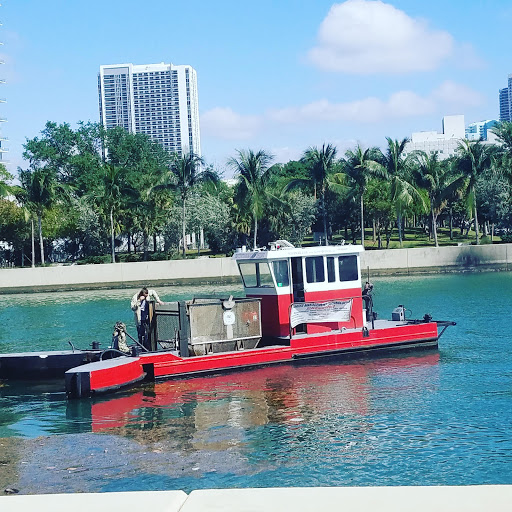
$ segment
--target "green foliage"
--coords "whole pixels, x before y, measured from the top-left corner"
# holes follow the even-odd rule
[[[317,215],[317,203],[313,197],[308,195],[301,191],[297,190],[289,194],[287,201],[288,207],[283,212],[283,216],[282,220],[279,224],[279,229],[277,229],[278,239],[285,239],[298,246],[302,245],[305,238],[311,230],[311,227]]]
[[[0,240],[12,245],[15,247],[19,247],[26,240],[30,237],[30,232],[29,227],[25,219],[23,208],[17,205],[14,201],[10,201],[5,199],[0,199]]]
[[[269,197],[273,195],[269,185],[272,175],[272,171],[270,166],[273,156],[262,150],[255,152],[251,150],[246,151],[242,150],[237,150],[238,158],[230,158],[227,165],[232,168],[238,181],[235,193],[235,201],[241,215],[250,212],[253,222],[253,247],[257,248],[258,221],[262,218],[265,206]]]
[[[10,185],[14,177],[13,175],[9,173],[3,164],[0,164],[0,198],[1,198],[13,193],[14,188]]]
[[[105,255],[98,255],[88,256],[76,262],[78,265],[91,264],[100,264],[109,263],[111,262],[110,257],[111,256],[107,254]]]
[[[19,170],[20,188],[12,185],[12,177],[0,163],[0,198],[14,195],[17,201],[0,201],[0,239],[14,246],[17,261],[31,250],[31,228],[36,220],[42,263],[45,247],[52,259],[52,244],[70,259],[103,262],[110,247],[110,260],[131,261],[168,259],[195,255],[181,242],[189,234],[203,232],[211,252],[227,254],[251,237],[255,247],[283,237],[300,246],[312,231],[323,231],[325,238],[334,228],[336,235],[357,242],[360,235],[368,237],[370,223],[375,229],[375,241],[368,246],[392,247],[404,241],[402,228],[408,221],[406,246],[430,243],[430,233],[441,244],[449,243],[446,226],[449,219],[458,229],[449,236],[464,241],[475,221],[475,235],[479,240],[479,214],[487,232],[491,225],[504,230],[512,228],[512,123],[500,123],[494,130],[502,143],[501,147],[466,141],[462,142],[456,158],[440,161],[437,154],[404,155],[406,140],[387,139],[386,151],[358,146],[346,152],[344,160],[337,160],[337,148],[330,144],[307,148],[301,160],[272,165],[272,156],[264,151],[241,150],[227,162],[238,181],[234,188],[221,181],[217,172],[195,155],[170,155],[144,134],[131,134],[120,128],[106,131],[98,123],[79,123],[74,129],[68,124],[47,122],[39,136],[25,142],[24,155],[29,163],[27,169]],[[421,227],[416,230],[409,228],[412,222]],[[163,251],[157,242],[163,241]]]

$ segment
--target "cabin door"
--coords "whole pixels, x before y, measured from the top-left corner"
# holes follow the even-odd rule
[[[305,302],[303,273],[302,258],[300,257],[295,257],[291,259],[292,284],[293,296],[293,302]]]

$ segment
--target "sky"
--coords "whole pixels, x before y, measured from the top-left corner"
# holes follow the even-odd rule
[[[416,131],[440,130],[443,115],[464,114],[466,123],[499,117],[498,90],[506,86],[508,74],[512,74],[510,27],[512,23],[512,3],[508,0],[398,0],[392,1],[352,0],[336,3],[324,0],[186,0],[154,0],[150,3],[132,0],[3,0],[0,10],[0,52],[5,64],[0,67],[1,91],[0,117],[8,120],[0,127],[10,153],[4,156],[12,173],[27,166],[22,156],[25,140],[38,136],[48,120],[73,126],[80,121],[99,121],[97,79],[100,65],[124,63],[145,64],[164,62],[190,65],[197,70],[202,152],[204,159],[229,178],[226,160],[241,149],[265,150],[273,154],[277,163],[299,158],[308,147],[335,144],[340,155],[357,144],[383,147],[386,136],[401,139]]]

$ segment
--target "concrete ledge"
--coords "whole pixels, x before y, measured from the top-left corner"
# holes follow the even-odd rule
[[[289,510],[295,512],[309,512],[314,511],[331,512],[412,512],[481,512],[485,511],[500,512],[511,511],[512,486],[470,486],[468,487],[358,487],[290,488],[245,489],[193,491],[182,508],[180,512],[281,512]]]
[[[141,491],[139,492],[89,493],[42,495],[16,495],[0,497],[0,511],[6,512],[113,512],[122,510],[124,512],[140,512],[144,511],[159,512],[178,512],[188,497],[184,491]]]
[[[325,512],[411,512],[480,512],[484,511],[507,512],[512,508],[512,485],[487,485],[481,486],[360,487],[270,488],[200,490],[194,491],[188,496],[182,491],[149,491],[116,493],[9,496],[0,497],[0,511],[5,512],[111,512],[115,511],[132,512],[147,511],[158,512],[281,512],[289,510],[296,512],[320,511]]]
[[[485,511],[500,512],[510,511],[512,486],[475,486],[473,487],[358,487],[288,488],[243,489],[192,491],[180,512],[279,512],[285,511],[302,512],[320,511],[325,512],[412,512],[481,512]]]
[[[200,258],[188,260],[175,260],[152,262],[124,263],[95,265],[68,265],[32,268],[0,269],[0,293],[14,293],[92,289],[135,288],[145,284],[156,286],[167,286],[189,284],[223,284],[240,282],[236,262],[231,258]],[[368,266],[372,276],[385,275],[400,275],[451,272],[468,272],[494,270],[512,270],[512,243],[499,245],[432,247],[409,249],[377,250],[366,251],[361,254],[361,264],[363,277]]]

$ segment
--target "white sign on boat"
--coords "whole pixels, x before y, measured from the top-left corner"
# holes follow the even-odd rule
[[[352,305],[352,299],[341,301],[333,301],[318,303],[309,302],[299,303],[293,303],[291,309],[290,317],[291,329],[302,323],[335,322],[346,322],[350,321]]]

